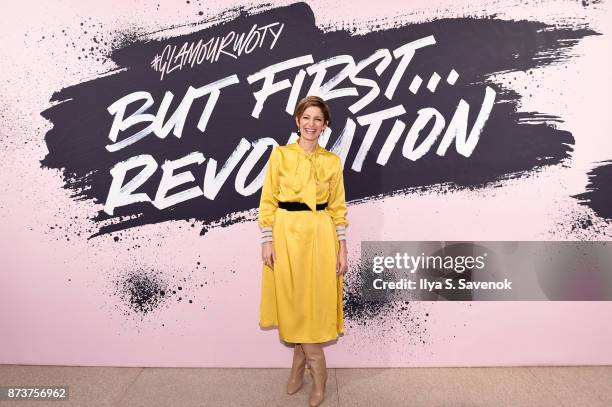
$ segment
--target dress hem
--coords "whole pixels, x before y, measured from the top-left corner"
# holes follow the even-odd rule
[[[342,330],[337,332],[335,336],[330,337],[319,340],[319,339],[312,340],[312,339],[307,340],[303,340],[291,339],[283,337],[279,331],[279,338],[285,342],[290,343],[323,343],[333,341],[339,338],[340,335],[345,332]],[[278,328],[278,325],[271,323],[273,324],[264,325],[260,323],[260,328]]]

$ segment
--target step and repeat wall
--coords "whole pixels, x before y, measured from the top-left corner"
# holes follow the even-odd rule
[[[261,268],[257,207],[267,159],[273,146],[291,143],[297,138],[293,111],[299,98],[317,94],[329,102],[333,119],[319,143],[342,158],[348,208],[349,269],[344,284],[345,333],[327,350],[329,367],[559,365],[612,363],[610,315],[612,275],[605,260],[612,231],[612,142],[610,136],[610,5],[600,1],[482,2],[435,0],[426,2],[270,3],[203,2],[177,1],[19,4],[10,5],[3,18],[1,167],[2,205],[0,296],[0,363],[130,366],[286,367],[292,350],[279,342],[277,331],[258,326]],[[431,295],[370,295],[371,275],[385,274],[373,267],[367,247],[393,255],[381,242],[411,242],[414,254],[476,252],[483,247],[506,257],[498,261],[524,291],[505,295],[453,294],[426,281],[421,288]],[[457,271],[468,281],[477,281],[477,262]],[[600,242],[596,249],[575,249],[583,242]],[[586,255],[599,261],[575,261]]]

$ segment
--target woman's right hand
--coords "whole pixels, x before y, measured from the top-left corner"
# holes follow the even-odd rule
[[[264,264],[271,268],[273,268],[276,257],[274,250],[273,243],[271,242],[263,242],[262,245],[262,260]]]

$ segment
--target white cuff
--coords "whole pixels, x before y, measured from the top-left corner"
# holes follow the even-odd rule
[[[338,239],[339,240],[346,240],[346,226],[344,225],[337,225],[336,227],[336,231]]]
[[[273,240],[272,237],[272,227],[265,227],[261,228],[260,226],[261,236],[261,242],[270,242]]]

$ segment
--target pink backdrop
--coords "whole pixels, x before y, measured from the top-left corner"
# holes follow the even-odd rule
[[[82,51],[92,46],[92,35],[111,40],[125,33],[148,33],[175,25],[177,33],[202,29],[201,22],[232,5],[223,2],[161,1],[149,2],[18,2],[6,8],[0,17],[3,42],[0,63],[2,79],[0,174],[2,187],[0,251],[3,257],[0,276],[0,363],[133,366],[287,367],[291,350],[280,345],[276,330],[261,330],[258,326],[260,271],[258,235],[254,210],[245,214],[252,220],[212,230],[202,237],[190,222],[173,221],[126,230],[118,242],[108,235],[88,239],[97,227],[90,219],[102,206],[72,199],[64,186],[59,172],[41,168],[40,161],[46,154],[44,135],[51,125],[40,116],[53,92],[112,69],[108,61]],[[568,166],[549,167],[517,180],[499,182],[495,187],[438,194],[433,190],[378,200],[349,202],[349,261],[358,261],[361,240],[610,240],[612,227],[569,196],[583,192],[587,182],[586,171],[597,161],[610,159],[612,140],[609,136],[610,88],[610,17],[607,3],[583,6],[578,2],[545,1],[530,5],[512,1],[478,2],[436,0],[427,2],[375,2],[357,1],[345,6],[309,1],[320,26],[331,29],[343,24],[358,32],[371,21],[392,25],[391,15],[406,23],[444,17],[496,15],[505,19],[533,19],[553,23],[587,23],[603,35],[584,38],[573,49],[577,56],[563,65],[536,69],[532,75],[514,73],[490,78],[523,94],[521,110],[541,110],[564,118],[561,128],[570,130],[576,139],[575,151]],[[329,367],[552,365],[612,364],[612,326],[607,322],[612,312],[612,302],[411,302],[409,313],[346,326],[345,335],[327,349]],[[185,298],[194,298],[193,303],[175,301],[144,315],[131,313],[116,297],[114,283],[126,265],[171,270],[168,279],[173,283],[204,281],[208,284],[185,284]],[[588,229],[572,227],[587,217],[595,223]]]

